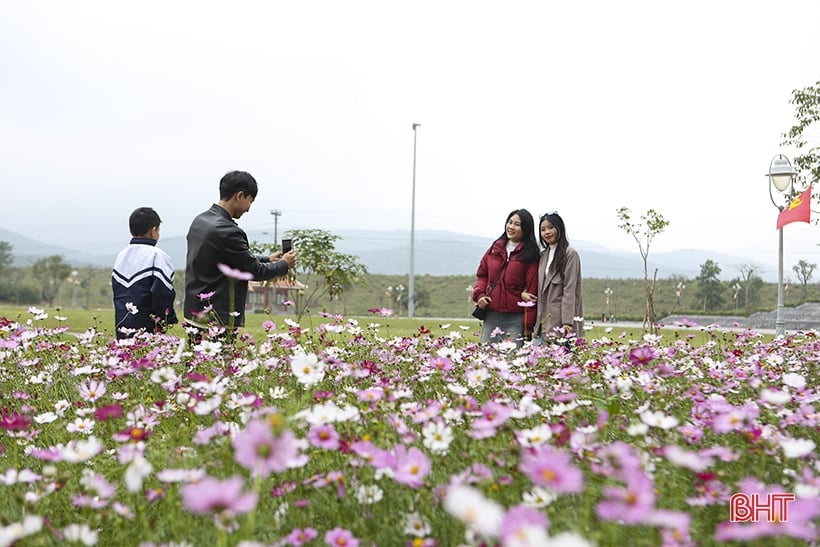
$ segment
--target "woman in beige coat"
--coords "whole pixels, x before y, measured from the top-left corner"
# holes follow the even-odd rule
[[[583,336],[583,318],[582,281],[580,257],[575,249],[569,245],[563,219],[554,211],[541,216],[539,222],[540,239],[543,250],[539,261],[537,296],[526,292],[522,293],[522,301],[537,302],[536,323],[533,334],[536,343],[544,338],[563,337],[570,335]]]

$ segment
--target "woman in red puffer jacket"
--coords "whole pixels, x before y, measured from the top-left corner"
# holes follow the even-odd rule
[[[529,336],[535,323],[535,310],[520,306],[522,292],[534,292],[538,286],[537,274],[539,250],[535,235],[533,216],[525,209],[518,209],[509,213],[505,225],[505,231],[490,247],[482,257],[478,267],[472,296],[478,307],[486,310],[487,314],[482,324],[481,342],[497,342],[508,338],[516,341],[519,346],[523,344],[524,336]]]

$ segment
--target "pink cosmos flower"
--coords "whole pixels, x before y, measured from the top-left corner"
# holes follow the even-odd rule
[[[196,514],[219,514],[225,511],[229,511],[235,515],[247,513],[256,507],[257,501],[257,495],[253,493],[242,493],[244,482],[241,477],[235,476],[223,481],[221,481],[208,476],[199,482],[184,485],[180,488],[183,504],[189,512]]]
[[[254,278],[252,273],[242,271],[238,269],[233,268],[227,265],[222,263],[218,263],[217,266],[218,268],[226,277],[242,281],[249,281]]]
[[[412,447],[408,450],[405,446],[400,444],[394,448],[394,462],[391,468],[394,474],[393,477],[397,482],[410,486],[417,489],[422,486],[424,479],[431,470],[431,463],[428,457],[418,448]]]
[[[646,345],[633,349],[629,352],[629,358],[633,365],[645,365],[661,356],[660,352],[656,349]]]
[[[332,424],[324,424],[326,425],[312,427],[309,431],[307,437],[312,446],[319,448],[333,450],[338,449],[340,437]]]
[[[546,531],[549,525],[549,521],[547,517],[543,512],[531,507],[524,505],[517,505],[509,510],[505,515],[501,523],[500,532],[500,538],[503,545],[533,545],[540,544],[530,540],[546,538]]]
[[[604,487],[603,492],[607,499],[596,504],[596,515],[605,520],[622,521],[627,524],[632,525],[642,523],[644,518],[653,511],[656,497],[654,491],[654,483],[639,469],[631,468],[623,471],[626,476],[626,487]]]
[[[318,532],[312,528],[304,528],[306,529],[295,528],[285,539],[287,544],[295,547],[299,547],[310,542],[318,536]]]
[[[281,435],[276,436],[270,424],[261,420],[253,420],[248,425],[245,431],[239,433],[233,440],[233,445],[235,452],[235,461],[252,472],[253,476],[266,477],[273,472],[280,472],[288,469],[288,464],[298,456],[298,447],[295,436],[290,430],[284,431]]]
[[[577,493],[583,491],[583,473],[576,467],[571,464],[569,454],[555,449],[548,445],[542,445],[538,447],[526,449],[521,457],[520,470],[537,486],[546,486],[558,492],[569,493]]]
[[[78,387],[79,392],[81,397],[87,401],[94,402],[104,395],[107,391],[105,382],[94,380],[89,380],[89,381],[81,383]]]
[[[323,539],[329,546],[348,547],[358,547],[360,543],[358,539],[353,536],[352,533],[345,529],[337,527],[327,531]]]

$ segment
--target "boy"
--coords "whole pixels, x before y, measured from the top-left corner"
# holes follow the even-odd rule
[[[173,324],[178,322],[174,307],[176,295],[173,285],[174,269],[169,255],[156,247],[161,220],[157,212],[149,207],[142,207],[133,211],[129,219],[129,225],[132,238],[128,246],[119,252],[115,261],[112,276],[116,337],[120,339],[129,337],[142,328],[148,332],[162,332],[166,324]]]

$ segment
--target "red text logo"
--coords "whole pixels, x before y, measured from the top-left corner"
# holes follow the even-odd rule
[[[788,504],[796,498],[794,493],[773,493],[765,495],[736,493],[730,497],[730,522],[759,522],[763,520],[770,522],[788,522]]]

